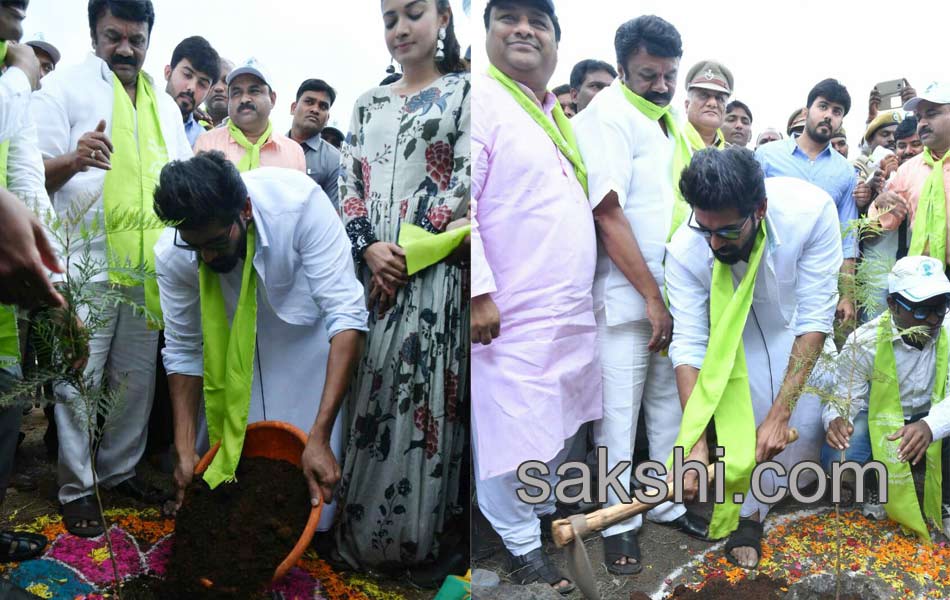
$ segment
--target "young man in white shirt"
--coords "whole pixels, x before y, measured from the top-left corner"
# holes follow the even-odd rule
[[[631,459],[641,404],[644,408],[651,460],[665,461],[672,449],[681,418],[672,363],[666,353],[674,325],[663,296],[665,245],[676,223],[674,183],[674,154],[677,150],[677,130],[661,114],[670,110],[682,48],[679,33],[671,24],[653,15],[634,19],[620,26],[615,40],[620,76],[571,121],[588,171],[589,196],[598,232],[598,259],[593,291],[604,386],[604,417],[593,424],[594,445],[608,448],[607,470]],[[643,519],[638,515],[603,531],[606,569],[617,575],[633,575],[643,569],[637,537]],[[681,506],[667,501],[650,510],[650,519],[701,539],[706,537],[708,522]],[[610,491],[608,505],[616,505],[622,500]],[[622,476],[629,485],[630,468]]]
[[[220,152],[209,152],[165,167],[155,194],[155,210],[161,219],[178,224],[165,232],[156,246],[156,266],[166,326],[163,356],[173,406],[177,465],[175,471],[179,507],[197,461],[209,443],[202,394],[208,399],[205,360],[209,352],[226,352],[209,342],[207,314],[208,276],[217,279],[229,318],[241,307],[244,269],[256,280],[256,328],[236,335],[255,336],[248,375],[251,379],[247,423],[270,419],[289,422],[310,433],[301,463],[313,497],[326,501],[318,529],[328,530],[333,518],[332,489],[340,477],[342,430],[336,418],[354,368],[360,357],[368,318],[362,287],[355,275],[348,238],[325,193],[304,174],[291,169],[260,168],[241,174]],[[253,252],[250,266],[244,260]],[[238,327],[231,323],[231,336]]]
[[[849,338],[838,355],[836,396],[843,400],[850,399],[849,413],[844,416],[832,402],[824,405],[822,417],[827,439],[821,453],[822,465],[830,472],[833,461],[853,461],[864,465],[873,455],[869,418],[879,418],[880,407],[870,405],[880,397],[871,393],[874,386],[883,385],[896,375],[899,401],[903,416],[903,427],[892,425],[893,433],[887,438],[897,449],[898,460],[916,465],[922,460],[931,444],[945,439],[950,433],[950,402],[945,402],[947,349],[939,356],[939,337],[947,334],[944,320],[950,300],[950,285],[939,260],[924,256],[909,256],[898,260],[888,275],[888,311],[858,328]],[[872,471],[865,471],[863,515],[876,519],[884,519],[885,511],[879,500],[877,480]],[[882,321],[893,324],[899,336],[888,331],[897,373],[883,373],[877,359]],[[941,519],[945,535],[950,535],[950,515],[944,493]],[[944,440],[941,445],[944,474],[948,465],[948,444]],[[938,380],[942,358],[944,367],[943,380]],[[943,488],[949,483],[945,478]]]
[[[832,332],[837,296],[837,273],[843,259],[834,203],[826,192],[808,182],[786,177],[765,178],[751,151],[742,148],[706,149],[697,152],[680,180],[680,189],[693,211],[686,226],[679,229],[668,246],[666,262],[666,284],[675,325],[670,351],[684,414],[677,446],[683,446],[689,460],[710,461],[705,429],[714,413],[718,444],[724,448],[727,485],[725,503],[716,505],[710,525],[710,538],[728,537],[726,557],[740,566],[753,569],[761,554],[762,523],[772,503],[750,495],[748,485],[754,463],[774,459],[789,469],[800,460],[817,460],[823,435],[817,397],[799,395],[828,334]],[[770,470],[760,480],[761,490],[770,495],[787,482]],[[683,483],[687,500],[696,495],[698,474],[689,470]],[[789,425],[797,428],[801,438],[786,449]],[[743,494],[741,507],[735,503],[733,492]]]
[[[104,221],[107,235],[91,242],[91,259],[106,263],[149,267],[153,259],[153,246],[162,228],[145,226],[130,232],[110,230],[110,214],[151,216],[150,192],[165,161],[192,156],[177,104],[142,70],[155,16],[150,0],[117,3],[110,0],[92,0],[89,5],[90,27],[94,52],[81,64],[56,70],[43,80],[43,87],[31,98],[31,108],[45,165],[46,183],[55,210],[62,215],[87,207],[86,224]],[[113,416],[98,453],[98,481],[105,487],[146,502],[159,503],[163,494],[135,476],[135,467],[145,451],[147,425],[153,397],[158,331],[149,328],[146,319],[126,305],[113,307],[114,326],[101,328],[90,340],[86,371],[97,383],[107,376],[112,386],[122,386],[122,410]],[[93,481],[85,420],[69,406],[76,390],[60,389],[61,402],[55,408],[59,441],[59,496],[67,529],[78,536],[92,537],[103,533],[93,494]],[[103,272],[95,285],[108,286],[119,282],[132,304],[145,304],[158,315],[158,293],[153,280],[143,285],[125,285]]]

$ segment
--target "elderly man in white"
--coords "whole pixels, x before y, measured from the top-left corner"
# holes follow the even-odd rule
[[[710,538],[728,537],[726,558],[747,569],[756,566],[761,553],[762,524],[770,506],[749,494],[749,477],[755,462],[774,459],[788,468],[803,460],[817,460],[823,436],[818,399],[799,395],[828,334],[832,332],[837,296],[837,273],[842,261],[841,238],[835,206],[828,193],[804,181],[782,177],[765,179],[751,151],[741,148],[706,149],[694,154],[690,165],[683,173],[680,187],[693,212],[668,245],[666,281],[675,327],[670,351],[685,416],[676,446],[683,446],[689,458],[709,463],[706,428],[714,413],[718,444],[725,448],[726,504],[716,505],[710,525]],[[771,470],[760,481],[764,493],[772,494],[787,481]],[[696,494],[697,474],[690,471],[684,483],[686,498]],[[786,449],[789,425],[797,428],[801,438]],[[735,492],[745,496],[741,508],[733,502]]]
[[[209,360],[229,350],[237,335],[246,338],[252,363],[246,364],[244,398],[229,392],[227,412],[247,410],[246,424],[268,419],[288,422],[310,434],[302,465],[315,501],[332,499],[332,487],[340,478],[338,462],[342,448],[342,429],[336,418],[355,365],[359,362],[368,318],[361,283],[356,279],[347,235],[324,192],[304,174],[290,169],[262,168],[241,174],[220,152],[200,153],[189,161],[172,163],[164,169],[155,196],[155,211],[164,219],[178,225],[166,231],[156,246],[156,266],[166,326],[166,346],[163,352],[174,414],[179,507],[200,452],[208,448],[207,422],[213,422],[209,396]],[[209,334],[210,278],[219,282],[229,337],[217,348]],[[256,312],[256,328],[240,326],[238,316],[247,300]],[[332,522],[335,505],[329,504],[323,510],[319,530],[326,531]],[[228,357],[228,373],[236,365]]]
[[[106,236],[91,243],[91,259],[113,266],[152,267],[154,243],[163,228],[142,223],[142,227],[128,232],[115,216],[151,216],[151,191],[163,165],[170,160],[186,158],[192,154],[176,103],[142,70],[155,16],[150,0],[115,7],[103,0],[90,1],[90,28],[94,52],[83,63],[52,72],[31,99],[31,109],[45,166],[46,184],[56,211],[61,215],[88,207],[86,222],[104,221]],[[98,452],[99,483],[142,501],[160,502],[162,494],[135,477],[135,467],[145,451],[147,426],[154,393],[154,376],[157,359],[158,331],[148,327],[147,320],[124,304],[112,308],[112,326],[100,328],[90,340],[87,372],[98,382],[105,377],[111,387],[123,389],[120,414],[113,415]],[[77,535],[89,537],[102,534],[93,493],[93,480],[85,423],[68,405],[76,390],[64,389],[57,391],[67,402],[58,404],[55,411],[59,438],[59,496],[67,529]],[[159,313],[157,289],[153,279],[139,286],[115,273],[102,274],[98,286],[121,285],[132,303],[147,305],[155,317]]]

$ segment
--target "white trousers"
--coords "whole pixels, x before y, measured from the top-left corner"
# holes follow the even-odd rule
[[[559,478],[554,472],[566,459],[570,448],[568,439],[564,447],[551,461],[547,462],[549,475],[545,477],[553,492],[540,504],[531,504],[523,502],[516,496],[516,490],[524,486],[517,478],[516,472],[512,472],[484,480],[476,479],[476,485],[479,509],[502,539],[507,550],[514,556],[522,556],[541,546],[540,516],[552,514],[556,509],[553,490]]]
[[[101,385],[104,377],[108,388],[120,391],[120,401],[105,428],[99,449],[97,462],[99,482],[104,487],[113,487],[135,475],[135,468],[145,451],[149,416],[153,400],[158,332],[147,329],[145,318],[134,314],[125,304],[110,309],[107,323],[89,340],[89,358],[85,372],[94,385]],[[58,398],[55,410],[59,442],[58,479],[60,503],[66,503],[93,493],[93,478],[88,445],[87,408],[71,405],[79,400],[75,388],[62,386],[56,390]],[[142,287],[125,287],[123,291],[135,304],[144,305],[144,291]],[[94,285],[109,286],[105,282]]]
[[[647,348],[653,330],[647,319],[614,326],[607,326],[602,312],[597,312],[598,336],[603,374],[604,402],[603,419],[592,424],[595,444],[607,448],[607,472],[621,461],[630,461],[632,457],[640,408],[643,403],[650,459],[662,463],[668,459],[680,429],[682,414],[672,363],[670,357],[651,352]],[[665,502],[651,509],[648,514],[650,520],[661,522],[674,520],[686,512],[684,505]],[[630,518],[601,532],[604,537],[639,529],[642,524],[641,514]],[[606,506],[618,505],[621,499],[610,489]],[[622,471],[620,480],[629,487],[632,468]]]

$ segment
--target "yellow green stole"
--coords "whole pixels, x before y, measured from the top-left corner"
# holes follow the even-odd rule
[[[938,259],[946,269],[947,219],[946,201],[943,167],[945,162],[950,155],[950,151],[946,152],[940,160],[934,159],[930,150],[926,149],[922,154],[924,162],[932,167],[932,171],[925,181],[920,196],[913,226],[913,233],[908,255],[922,255],[927,248],[930,257]]]
[[[121,285],[138,285],[137,281],[121,272],[121,268],[136,268],[144,266],[149,273],[154,273],[154,247],[165,227],[154,213],[153,196],[161,170],[169,159],[160,126],[158,103],[154,90],[143,73],[138,74],[136,86],[136,102],[134,108],[128,94],[117,77],[113,73],[113,87],[114,95],[111,138],[115,151],[111,156],[111,169],[106,172],[103,194],[107,246],[111,281]],[[146,308],[157,320],[148,322],[151,329],[161,328],[161,312],[157,281],[153,275],[144,281]]]
[[[265,131],[260,137],[256,143],[252,144],[241,130],[235,125],[233,121],[229,120],[227,126],[229,132],[232,137],[246,152],[237,165],[238,171],[243,172],[255,169],[260,167],[260,155],[261,147],[269,140],[272,133],[272,125],[269,121]]]

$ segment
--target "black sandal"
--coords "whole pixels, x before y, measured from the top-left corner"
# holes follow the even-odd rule
[[[552,586],[554,590],[562,595],[568,595],[576,589],[571,580],[561,575],[559,571],[551,562],[549,557],[543,552],[542,548],[537,548],[524,555],[515,556],[508,552],[508,560],[509,578],[520,586],[540,580]],[[557,587],[558,583],[564,581],[568,582],[567,586]]]
[[[734,565],[749,570],[757,568],[761,554],[761,542],[763,535],[763,523],[752,519],[740,518],[737,529],[731,533],[727,540],[724,551],[726,559]],[[752,547],[756,552],[757,556],[755,564],[749,567],[740,564],[735,558],[731,551],[739,547]]]
[[[15,531],[1,531],[0,536],[0,562],[20,562],[40,556],[46,548],[48,541],[46,537],[35,533]]]
[[[638,531],[633,530],[628,531],[603,538],[604,558],[604,565],[610,573],[617,575],[635,575],[642,571],[641,555],[638,540]],[[628,561],[625,565],[615,563],[623,557],[628,557]],[[629,562],[630,558],[636,559],[634,563]]]
[[[101,535],[104,531],[98,510],[98,506],[94,497],[90,494],[62,505],[61,509],[65,526],[69,533],[81,537],[89,538]],[[87,522],[85,526],[78,525],[83,521]]]

